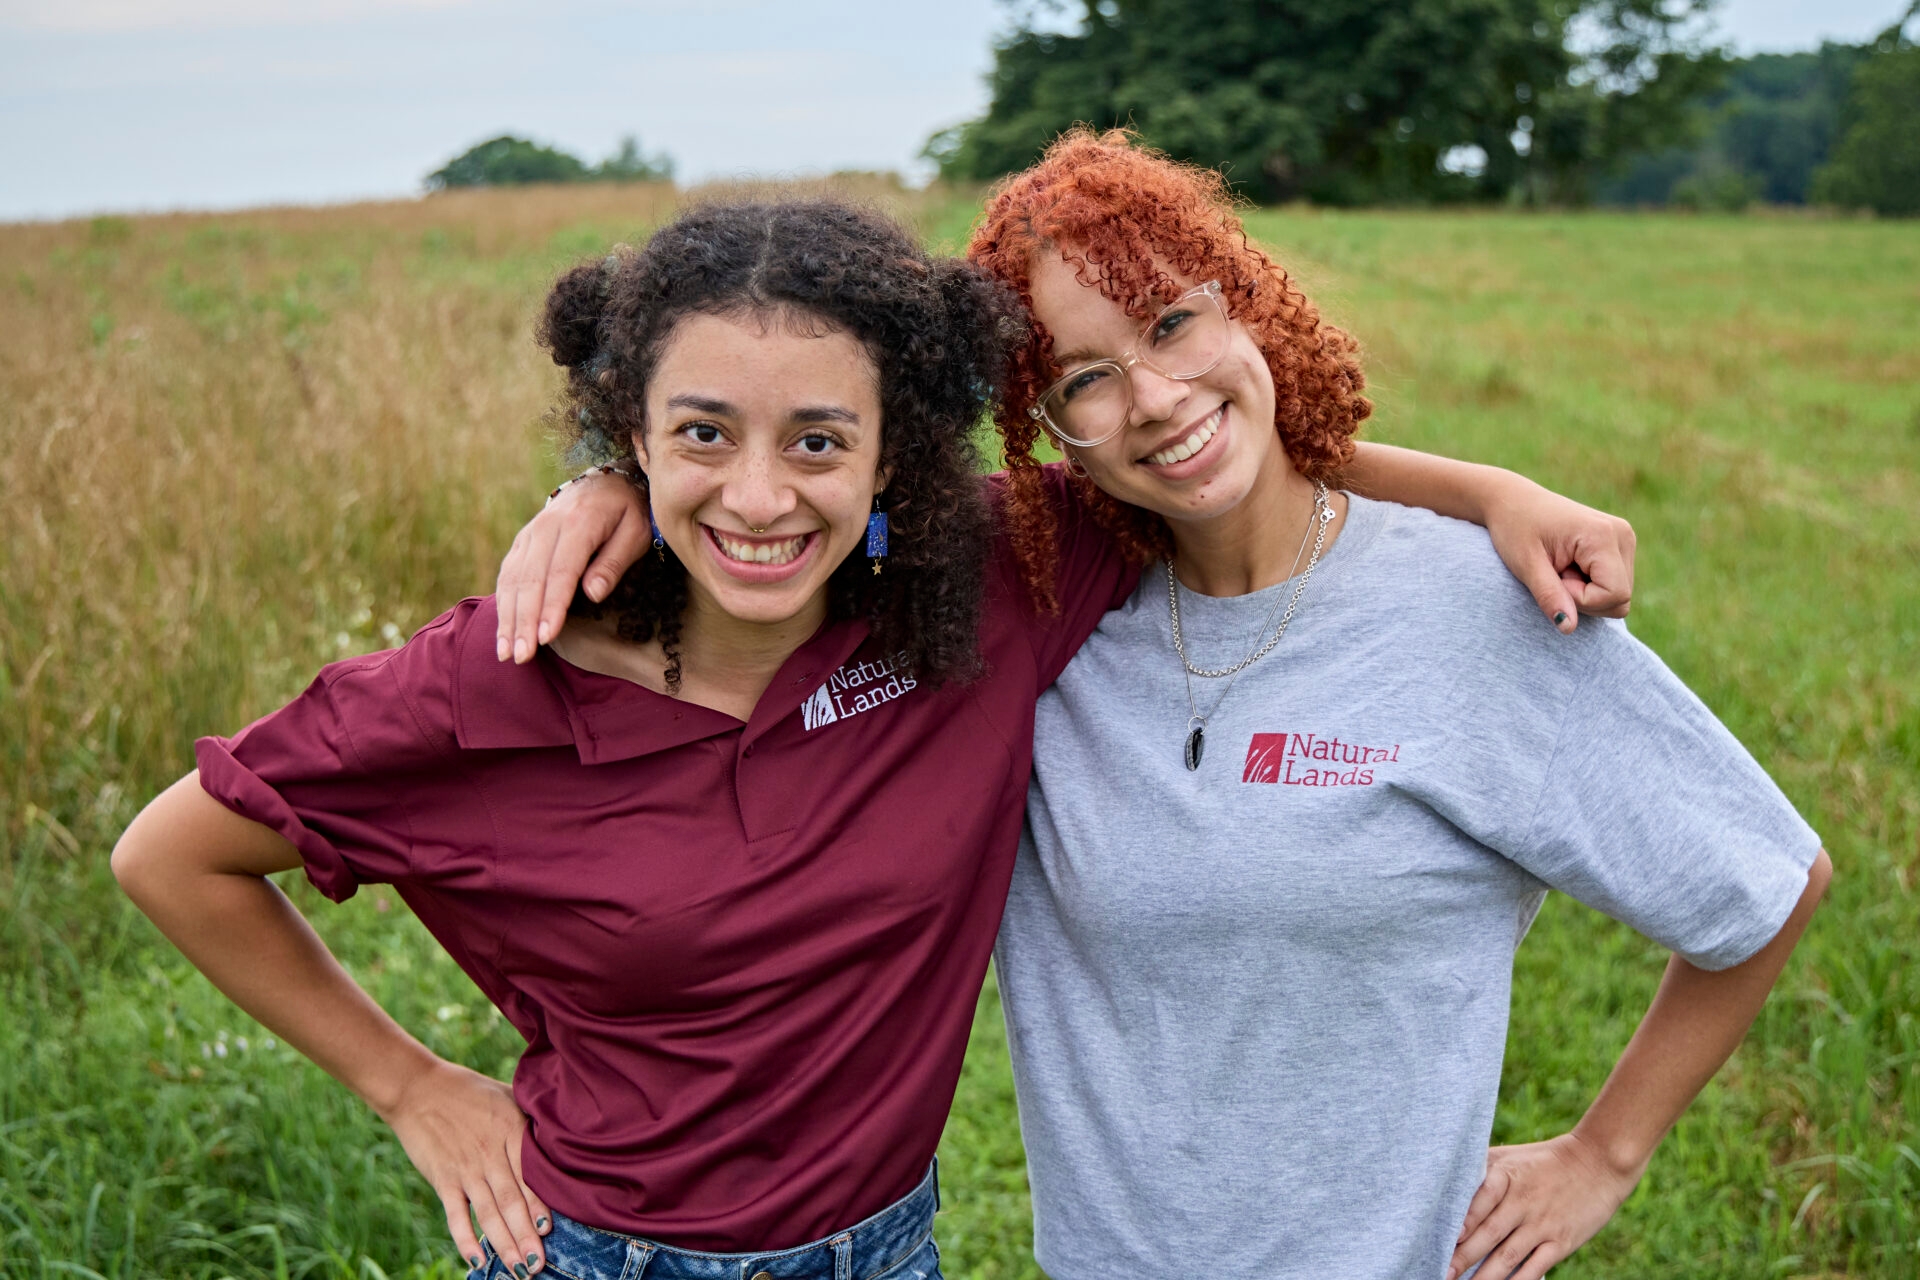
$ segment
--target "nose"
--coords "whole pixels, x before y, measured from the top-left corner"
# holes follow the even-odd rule
[[[1158,373],[1140,362],[1135,362],[1128,371],[1132,402],[1131,426],[1165,421],[1173,416],[1191,393],[1190,384]]]
[[[763,449],[747,448],[742,451],[737,465],[722,487],[721,501],[727,511],[744,522],[749,529],[766,529],[797,507],[797,496],[793,487],[786,479],[780,458]]]

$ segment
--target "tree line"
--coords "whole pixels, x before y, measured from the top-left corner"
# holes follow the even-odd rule
[[[924,150],[949,180],[989,180],[1029,165],[1053,136],[1077,123],[1130,126],[1173,155],[1221,169],[1251,199],[1351,205],[1388,202],[1675,203],[1721,208],[1811,201],[1920,214],[1920,49],[1909,34],[1920,0],[1873,41],[1798,54],[1732,58],[1701,34],[1714,0],[1080,0],[1016,0],[1013,30],[995,46],[990,105],[982,116],[934,135]]]
[[[425,178],[427,190],[546,183],[672,181],[675,168],[673,158],[665,153],[649,155],[642,151],[637,136],[624,137],[615,153],[594,166],[567,152],[510,135],[502,135],[477,144]]]

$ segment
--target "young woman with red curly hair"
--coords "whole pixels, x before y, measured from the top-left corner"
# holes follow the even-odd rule
[[[1190,1275],[1537,1277],[1592,1237],[1636,1185],[1660,1139],[1745,1033],[1822,894],[1831,869],[1815,835],[1713,715],[1617,623],[1573,629],[1572,609],[1609,603],[1574,567],[1599,568],[1590,548],[1535,545],[1506,559],[1537,580],[1532,604],[1493,550],[1519,491],[1486,472],[1353,442],[1369,409],[1356,348],[1246,236],[1217,175],[1173,163],[1123,136],[1074,133],[995,192],[968,255],[1019,294],[1032,318],[995,405],[1009,464],[999,530],[1039,617],[1074,583],[1056,580],[1061,532],[1093,522],[1143,573],[1038,700],[1026,821],[996,952],[1032,1182],[1037,1260],[1055,1280]],[[1606,911],[1676,952],[1653,1005],[1598,1098],[1570,1134],[1489,1152],[1515,950],[1550,886]],[[531,527],[502,571],[501,646],[522,657],[557,631],[583,565],[598,597],[639,548],[596,545],[633,513],[633,496],[605,481],[579,486]],[[1066,455],[1067,484],[1034,458],[1043,429]],[[1609,527],[1565,520],[1556,527],[1604,540]],[[1494,517],[1492,533],[1448,516]]]

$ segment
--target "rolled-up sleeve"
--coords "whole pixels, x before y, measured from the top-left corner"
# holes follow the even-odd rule
[[[344,901],[362,884],[407,880],[414,873],[415,843],[409,811],[410,792],[426,773],[439,769],[452,745],[450,708],[440,699],[421,694],[422,674],[429,689],[446,683],[433,675],[448,665],[446,626],[429,626],[401,650],[352,659],[326,667],[299,697],[229,738],[205,737],[195,744],[202,789],[233,812],[274,829],[299,849],[310,882],[331,900]]]

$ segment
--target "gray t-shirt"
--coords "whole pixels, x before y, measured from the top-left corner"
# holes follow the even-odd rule
[[[1802,892],[1820,841],[1734,737],[1621,623],[1586,619],[1572,637],[1553,631],[1474,525],[1354,497],[1343,533],[1318,566],[1280,647],[1244,672],[1209,724],[1201,768],[1183,767],[1188,704],[1159,568],[1103,623],[1038,707],[1028,823],[996,952],[1035,1208],[1036,1259],[1055,1280],[1228,1275],[1398,1280],[1441,1276],[1485,1164],[1506,1036],[1513,955],[1549,887],[1568,893],[1711,970],[1743,961],[1777,933]],[[1238,599],[1181,595],[1183,634],[1196,666],[1221,667],[1245,655],[1284,584]],[[1203,711],[1223,682],[1193,681]]]

